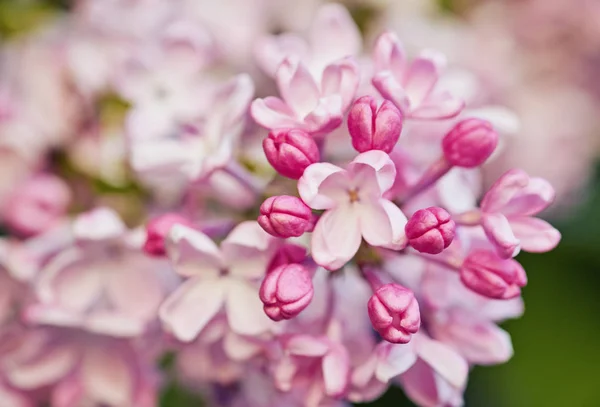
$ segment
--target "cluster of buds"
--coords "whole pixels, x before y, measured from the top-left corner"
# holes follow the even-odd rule
[[[479,198],[478,171],[502,144],[499,117],[478,117],[466,102],[446,89],[443,57],[430,51],[409,58],[395,34],[383,31],[371,50],[362,50],[360,31],[342,5],[327,3],[317,11],[307,40],[295,34],[266,35],[266,28],[239,37],[214,25],[204,1],[81,1],[68,25],[38,45],[59,42],[50,54],[59,59],[54,83],[13,87],[45,92],[61,78],[69,78],[61,91],[70,94],[59,115],[70,128],[48,130],[52,118],[26,104],[26,91],[7,98],[0,80],[0,131],[6,131],[6,162],[28,168],[10,189],[0,188],[0,221],[10,235],[0,241],[0,405],[157,407],[161,385],[175,380],[204,396],[207,405],[222,407],[340,407],[376,399],[394,384],[420,406],[460,406],[470,366],[502,363],[512,357],[511,337],[496,324],[522,314],[521,292],[528,279],[515,257],[521,250],[538,253],[552,250],[561,239],[558,231],[537,216],[553,202],[555,192],[547,181],[510,169]],[[268,14],[254,2],[240,2],[240,27],[258,7],[257,19]],[[159,369],[157,362],[167,353],[175,356],[168,369]],[[224,81],[220,74],[231,70],[238,73]],[[280,95],[255,98],[277,88]],[[43,146],[32,143],[44,134]]]

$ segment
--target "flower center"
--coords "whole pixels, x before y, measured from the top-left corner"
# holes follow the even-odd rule
[[[353,189],[348,190],[348,192],[350,200],[351,203],[359,201],[358,189],[357,188],[353,188]]]

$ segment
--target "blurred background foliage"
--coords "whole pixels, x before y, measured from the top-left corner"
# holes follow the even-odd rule
[[[519,259],[528,271],[529,283],[524,292],[526,311],[522,319],[506,322],[503,327],[512,335],[515,354],[511,361],[501,366],[476,368],[472,371],[466,396],[466,406],[500,407],[600,407],[600,392],[597,386],[600,374],[600,297],[598,290],[600,283],[600,167],[598,167],[594,181],[589,189],[589,195],[576,210],[554,222],[564,236],[559,248],[550,253],[542,255],[520,254]],[[5,38],[29,31],[69,6],[69,0],[0,0],[0,36]],[[171,383],[162,393],[161,407],[201,407],[202,403],[195,395]],[[400,407],[412,405],[398,389],[391,389],[381,400],[367,405],[374,407]],[[439,0],[441,8],[447,12],[459,12],[468,1]],[[369,16],[359,11],[358,21]]]

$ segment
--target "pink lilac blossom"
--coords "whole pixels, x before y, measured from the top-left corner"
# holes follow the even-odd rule
[[[453,71],[440,53],[427,49],[413,55],[392,31],[379,32],[372,48],[363,52],[363,38],[349,11],[338,3],[295,2],[292,18],[279,10],[282,0],[173,1],[79,0],[72,14],[20,45],[10,44],[0,58],[0,150],[3,176],[0,180],[0,221],[10,235],[0,240],[0,399],[19,407],[49,404],[56,406],[155,407],[161,390],[171,380],[203,395],[209,405],[228,407],[342,407],[379,398],[390,386],[398,386],[419,406],[461,406],[471,366],[504,363],[514,354],[510,337],[497,323],[521,316],[527,275],[514,256],[521,250],[539,253],[555,248],[561,233],[537,216],[553,202],[556,193],[550,183],[516,168],[508,171],[485,192],[480,185],[482,165],[494,160],[509,133],[517,132],[513,113],[500,107],[474,104],[469,80]],[[157,361],[168,352],[176,356],[171,367],[159,371]],[[292,25],[297,32],[269,33]]]

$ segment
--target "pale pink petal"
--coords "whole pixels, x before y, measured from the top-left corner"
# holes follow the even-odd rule
[[[76,348],[64,346],[60,347],[52,348],[38,358],[26,363],[17,362],[14,366],[11,362],[5,366],[5,373],[8,380],[11,384],[18,388],[25,389],[32,389],[51,384],[58,380],[68,373],[73,367],[77,361],[78,357]]]
[[[204,279],[197,277],[189,279],[172,294],[167,299],[160,308],[159,313],[160,318],[167,330],[180,340],[189,342],[195,338],[215,315],[220,311],[225,299],[225,292],[226,286],[218,279]]]
[[[332,348],[323,358],[322,363],[322,371],[326,394],[331,397],[338,397],[344,394],[348,385],[350,369],[350,357],[347,350],[342,346]]]
[[[396,107],[405,115],[410,114],[410,104],[408,96],[399,81],[394,77],[390,71],[381,71],[374,75],[372,79],[372,83],[382,97],[393,102]]]
[[[63,307],[54,305],[45,305],[40,303],[28,306],[23,313],[23,317],[26,322],[43,325],[50,325],[60,327],[80,327],[85,320],[85,314],[79,312],[75,310],[68,310]]]
[[[133,169],[138,172],[145,173],[158,173],[162,174],[183,173],[186,167],[194,158],[189,145],[185,142],[181,140],[167,140],[145,141],[133,143],[130,149],[130,162]]]
[[[382,199],[380,202],[387,215],[390,224],[392,228],[392,237],[391,242],[383,247],[385,247],[394,250],[400,250],[406,247],[408,242],[405,231],[405,225],[407,224],[408,220],[402,210],[392,202],[388,200]]]
[[[414,60],[410,65],[405,75],[403,82],[404,88],[410,102],[411,109],[414,109],[420,106],[427,98],[438,81],[438,72],[436,64],[430,59],[419,57]]]
[[[373,246],[388,246],[392,244],[393,237],[391,221],[381,202],[379,200],[374,202],[357,202],[354,204],[359,217],[360,229],[362,236],[366,242]]]
[[[554,189],[550,183],[544,179],[535,177],[530,179],[526,187],[519,191],[502,210],[502,213],[509,217],[514,215],[523,216],[530,216],[535,215],[547,208],[554,200],[556,195]]]
[[[399,344],[387,345],[389,348],[385,357],[382,357],[377,366],[375,372],[377,379],[383,382],[387,382],[399,375],[405,372],[417,362],[417,356],[411,344]]]
[[[454,350],[448,346],[438,341],[433,340],[423,335],[418,335],[418,343],[415,343],[416,351],[419,357],[433,368],[434,371],[454,386],[458,388],[463,388],[466,383],[469,367],[465,359]]]
[[[134,107],[128,114],[126,118],[125,125],[126,132],[128,137],[135,141],[146,141],[155,140],[167,136],[172,132],[176,130],[176,124],[174,116],[170,109],[165,108],[164,104],[160,103],[147,103]]]
[[[124,359],[119,355],[100,348],[90,348],[84,355],[81,372],[84,386],[87,391],[88,397],[100,404],[104,404],[118,406],[130,405],[132,397],[134,384],[133,379],[133,372]]]
[[[529,176],[524,171],[516,169],[508,171],[497,180],[490,188],[483,198],[480,206],[482,211],[490,213],[502,211],[504,208],[513,198],[517,194],[529,184]]]
[[[416,404],[423,407],[432,407],[447,406],[458,407],[463,403],[451,403],[446,399],[447,395],[443,392],[448,385],[434,371],[428,364],[419,359],[409,370],[400,377],[400,381],[403,389],[407,396]]]
[[[0,382],[0,399],[5,407],[33,407],[37,404],[33,402],[33,398],[25,393],[18,390],[12,388]],[[53,405],[53,407],[63,407],[58,405]]]
[[[258,335],[269,331],[272,327],[273,323],[266,315],[263,310],[263,305],[258,295],[258,289],[243,281],[238,281],[231,279],[228,283],[226,302],[226,309],[228,322],[231,329],[236,333],[242,335]]]
[[[327,342],[314,336],[300,334],[292,336],[289,340],[285,341],[285,349],[289,354],[299,356],[308,356],[312,357],[323,356],[329,350],[329,346]]]
[[[341,95],[335,94],[319,98],[318,103],[311,112],[304,117],[303,122],[298,128],[302,128],[309,133],[313,135],[323,135],[329,133],[334,130],[342,124],[344,115]]]
[[[461,112],[465,105],[464,101],[455,97],[449,93],[445,92],[441,92],[432,94],[422,103],[414,108],[410,113],[410,117],[415,119],[439,120],[452,118],[456,116]]]
[[[510,337],[508,333],[500,328],[495,323],[488,321],[481,321],[475,318],[474,315],[457,309],[453,312],[439,320],[434,320],[430,327],[431,333],[439,340],[451,346],[462,354],[470,363],[483,365],[504,363],[512,357],[513,351]]]
[[[490,241],[495,247],[501,258],[510,258],[516,256],[520,250],[520,241],[514,234],[510,223],[504,215],[498,213],[494,214],[485,214],[482,218],[482,225],[486,235]]]
[[[239,224],[235,227],[221,244],[223,256],[226,260],[228,270],[231,275],[250,279],[263,277],[266,271],[267,267],[280,243],[278,239],[265,232],[256,221],[246,221]]]
[[[133,257],[129,266],[126,270],[119,270],[106,277],[106,293],[115,308],[120,311],[128,315],[148,321],[155,318],[159,306],[163,298],[164,290],[162,283],[155,271],[158,265],[152,261],[149,261],[144,258],[135,259]],[[133,263],[136,259],[139,263]],[[137,288],[134,290],[130,289],[133,287]]]
[[[40,274],[40,278],[36,287],[39,299],[46,304],[60,304],[75,312],[79,311],[83,311],[89,307],[97,300],[101,293],[103,288],[103,281],[102,274],[98,273],[98,270],[93,269],[82,260],[83,253],[76,249],[63,251],[57,256],[44,268]]]
[[[527,217],[510,218],[510,225],[515,236],[520,241],[521,247],[524,251],[536,253],[541,253],[549,251],[555,248],[561,240],[561,233],[547,222],[539,218]]]
[[[306,168],[302,176],[298,182],[298,189],[300,196],[305,203],[313,209],[320,210],[332,208],[336,203],[329,198],[321,195],[319,193],[320,185],[331,175],[335,173],[344,171],[343,169],[332,164],[328,163],[315,163]]]
[[[82,214],[75,218],[73,225],[73,233],[76,239],[96,241],[115,239],[122,236],[126,232],[126,227],[114,210],[107,208],[101,207]]]
[[[266,36],[258,40],[255,47],[255,56],[260,67],[270,76],[275,76],[277,70],[282,61],[287,57],[294,57],[305,61],[308,54],[308,45],[304,39],[294,34],[285,33],[277,36]]]
[[[324,71],[321,82],[321,95],[325,96],[334,95],[340,95],[342,102],[341,111],[346,110],[353,100],[359,85],[359,69],[357,63],[351,58],[345,58],[327,66]]]
[[[313,58],[314,62],[321,66],[335,60],[348,56],[355,56],[360,52],[362,41],[360,31],[346,7],[335,3],[329,3],[320,7],[316,17],[310,30],[310,42],[313,53]]]
[[[406,67],[406,58],[404,48],[395,33],[388,31],[386,31],[378,37],[374,48],[373,55],[374,66],[375,72],[385,71],[390,70],[399,82],[403,78]]]
[[[201,232],[180,224],[175,224],[170,230],[167,241],[167,251],[177,273],[184,276],[193,276],[208,277],[218,275],[219,271],[223,266],[224,262],[223,257],[219,249],[213,241],[207,236]]]
[[[285,392],[289,391],[292,389],[294,377],[299,367],[293,357],[285,355],[280,359],[276,365],[274,370],[273,377],[276,386],[278,390]]]
[[[146,328],[145,321],[135,318],[131,316],[116,312],[104,311],[97,311],[86,318],[83,325],[88,331],[115,337],[134,337],[142,334]]]
[[[263,351],[263,346],[261,344],[229,331],[225,336],[223,342],[223,347],[226,354],[235,361],[245,361],[249,359]]]
[[[340,171],[330,175],[319,185],[318,192],[319,196],[327,198],[336,205],[346,203],[349,201],[349,191],[354,187],[353,180],[349,180],[349,175],[347,171]]]
[[[389,190],[393,186],[396,176],[396,167],[394,163],[391,159],[388,154],[380,150],[371,150],[360,154],[352,161],[351,165],[355,163],[367,164],[374,169],[379,187],[382,194]],[[347,170],[351,171],[350,166]]]
[[[276,74],[277,83],[283,100],[294,112],[297,117],[303,118],[316,107],[320,96],[318,87],[310,73],[304,64],[300,60],[294,59],[286,58],[279,67]]]
[[[273,97],[266,97],[268,98],[254,100],[251,105],[251,114],[254,120],[260,125],[268,129],[297,127],[299,123],[294,113],[281,99]]]
[[[332,270],[339,269],[355,255],[361,243],[361,237],[359,219],[350,205],[344,205],[328,211],[323,214],[319,220],[312,234],[311,249],[311,253],[315,262],[325,268]]]

